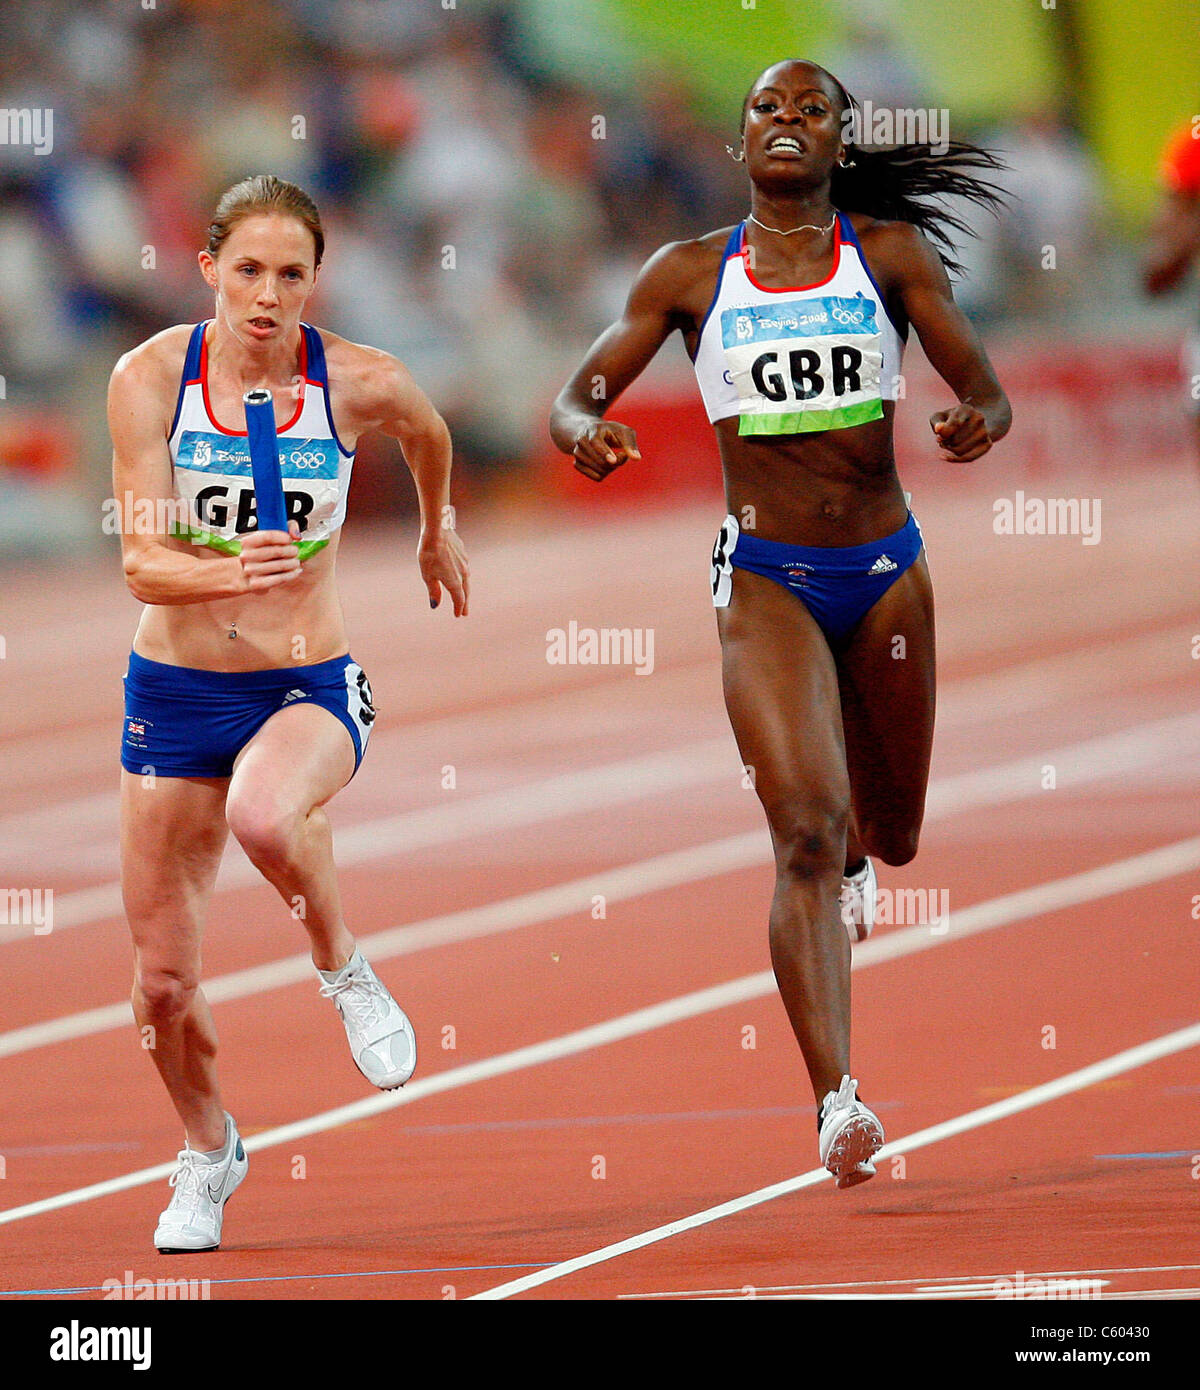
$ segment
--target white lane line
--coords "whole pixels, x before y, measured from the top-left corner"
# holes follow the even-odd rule
[[[754,975],[673,999],[580,1030],[408,1083],[401,1091],[379,1094],[244,1139],[245,1149],[253,1152],[333,1129],[439,1093],[573,1055],[765,994],[763,977]],[[0,1212],[0,1225],[118,1192],[164,1178],[173,1171],[174,1163],[166,1163]]]
[[[1085,687],[1090,698],[1129,687],[1131,674],[1154,668],[1165,668],[1179,652],[1186,651],[1193,627],[1188,625],[1128,635],[1115,644],[1098,644],[1010,665],[984,674],[944,681],[938,692],[938,734],[1029,713],[1074,697]],[[115,786],[109,790],[0,815],[0,855],[22,865],[65,825],[99,832],[102,838],[68,846],[60,862],[77,865],[79,854],[103,849],[112,843],[117,823],[119,797]],[[372,747],[379,753],[403,756],[403,744],[410,747],[465,722],[461,711],[392,727],[374,733]],[[536,711],[560,700],[559,694],[545,692],[520,699],[518,707]],[[512,717],[508,710],[499,710],[490,719],[502,724]],[[479,714],[468,716],[477,728]]]
[[[968,1297],[982,1296],[997,1297],[997,1286],[999,1280],[972,1284],[939,1284],[920,1286],[911,1291],[913,1295],[918,1296],[935,1294],[945,1296]],[[1090,1288],[1098,1290],[1111,1285],[1111,1281],[1103,1279],[1072,1280],[1075,1284],[1086,1284]],[[1013,1289],[1014,1281],[1012,1275],[1003,1277],[1008,1281],[1010,1296],[1021,1298],[1027,1296],[1022,1292],[1017,1292]],[[1025,1280],[1039,1277],[1022,1275]],[[1064,1282],[1057,1276],[1050,1276],[1060,1282]],[[1040,1290],[1044,1298],[1046,1290]]]
[[[1095,781],[1134,772],[1161,759],[1177,759],[1200,751],[1200,713],[1193,711],[1052,749],[1003,764],[946,777],[930,785],[926,816],[949,814],[969,806],[997,805],[1042,792],[1046,766],[1055,768],[1055,789],[1067,792]]]
[[[719,782],[734,786],[743,774],[731,741],[725,737],[697,742],[669,751],[601,765],[464,800],[368,820],[335,833],[335,858],[340,866],[348,867],[476,836],[554,821],[569,815]],[[967,809],[1000,805],[1041,793],[1045,766],[1054,766],[1058,791],[1068,791],[1163,760],[1200,755],[1200,713],[1193,711],[1052,749],[986,768],[942,777],[931,784],[927,800],[926,821]],[[61,931],[122,915],[120,883],[111,882],[54,896],[54,931]],[[215,891],[262,884],[262,877],[242,854],[224,858]],[[0,944],[33,937],[33,926],[0,925]]]
[[[773,993],[777,985],[769,969],[619,1016],[582,1029],[409,1083],[403,1090],[374,1096],[248,1137],[244,1144],[249,1152],[275,1146],[347,1124],[432,1095],[569,1056]],[[1051,910],[1115,893],[1172,876],[1200,864],[1200,837],[1041,886]],[[1034,888],[976,905],[957,914],[952,932],[938,936],[923,924],[866,941],[856,948],[851,967],[856,969],[1036,916],[1042,909]],[[156,1181],[169,1175],[174,1165],[166,1163],[0,1212],[0,1225]],[[1066,885],[1075,884],[1073,898]]]
[[[1107,1298],[1149,1300],[1171,1300],[1194,1299],[1200,1296],[1200,1287],[1182,1288],[1169,1287],[1164,1289],[1151,1289],[1124,1291],[1117,1291],[1101,1296]]]
[[[597,894],[614,903],[770,861],[766,831],[742,834],[654,857],[529,893],[383,930],[360,938],[360,946],[374,963],[423,950],[505,932],[583,912]],[[948,931],[956,937],[1014,920],[1035,911],[1051,911],[1187,871],[1200,863],[1200,835],[1083,873],[997,898],[951,914]],[[0,1033],[0,1058],[130,1025],[131,1005],[122,1001]],[[202,985],[210,1004],[233,1000],[313,979],[309,954],[301,953],[213,978]],[[855,960],[865,963],[938,943],[940,928],[918,925],[876,937],[858,947]],[[950,815],[970,804],[974,788],[962,785],[932,797],[934,815]]]
[[[1123,1051],[1004,1100],[933,1125],[884,1146],[877,1155],[878,1162],[925,1147],[1040,1106],[1178,1052],[1200,1046],[1200,1024],[1194,1024]],[[500,1300],[686,1232],[828,1180],[830,1175],[823,1167],[758,1190],[719,1205],[470,1296],[476,1300]]]
[[[965,1301],[969,1299],[986,1299],[994,1301],[1013,1301],[1046,1300],[1046,1292],[1030,1294],[1001,1295],[993,1288],[984,1287],[968,1291],[964,1290],[946,1292],[937,1290],[920,1290],[912,1292],[856,1293],[769,1294],[756,1297],[757,1301],[925,1301],[940,1298],[946,1301]],[[1102,1294],[1100,1286],[1081,1292],[1052,1293],[1051,1297],[1061,1297],[1075,1301],[1076,1297],[1088,1300],[1106,1297],[1124,1297],[1124,1294]],[[690,1301],[743,1301],[749,1296],[732,1294]],[[1098,1281],[1103,1286],[1106,1281]]]
[[[594,896],[603,895],[609,904],[763,863],[771,854],[764,829],[649,858],[535,891],[376,932],[359,938],[360,947],[374,964],[395,957],[586,913]],[[130,1025],[134,1019],[128,1000],[0,1033],[0,1059],[35,1048]],[[300,954],[218,976],[202,984],[209,1003],[238,999],[299,982],[317,982],[309,954]]]
[[[998,721],[1003,725],[1034,712],[1079,701],[1082,695],[1092,701],[1137,687],[1148,671],[1181,673],[1191,663],[1190,644],[1195,624],[1177,624],[1148,632],[1135,632],[1110,647],[1102,642],[948,682],[946,696],[938,691],[937,723],[939,734]]]
[[[879,1280],[866,1280],[774,1286],[743,1285],[734,1287],[656,1291],[615,1295],[618,1300],[669,1298],[748,1296],[750,1289],[758,1296],[774,1294],[847,1291],[916,1285],[921,1284],[937,1287],[937,1281],[953,1284],[991,1282],[1004,1278],[1014,1280],[1014,1270],[993,1274],[927,1275]],[[1076,1278],[1115,1274],[1137,1274],[1171,1272],[1188,1272],[1200,1270],[1198,1263],[1181,1265],[1104,1267],[1072,1270],[1022,1272],[1024,1278]]]
[[[1127,1290],[1115,1289],[1098,1290],[1093,1294],[1087,1291],[1078,1295],[1072,1292],[1052,1294],[1051,1297],[1065,1298],[1073,1304],[1077,1298],[1084,1300],[1170,1300],[1193,1299],[1200,1293],[1200,1288],[1179,1288],[1168,1286],[1160,1289]],[[937,1297],[936,1292],[907,1293],[819,1294],[771,1294],[765,1296],[765,1301],[927,1301]],[[946,1295],[946,1301],[956,1301],[971,1298],[986,1298],[997,1301],[1044,1301],[1048,1295],[1043,1292],[998,1295],[994,1290],[979,1290],[972,1294],[962,1293]],[[729,1301],[742,1296],[727,1295],[706,1301]]]
[[[869,955],[870,962],[888,959],[1000,926],[1156,883],[1200,867],[1200,836],[1195,836],[1027,889],[1018,890],[949,914],[948,931],[942,932],[939,927],[922,924],[888,932],[855,947],[854,965]]]
[[[663,752],[597,765],[480,796],[457,799],[388,816],[369,819],[335,832],[335,858],[341,868],[515,827],[537,825],[583,811],[621,806],[639,799],[723,780],[735,785],[742,773],[732,741],[717,737]],[[111,882],[54,896],[54,931],[77,927],[123,914],[120,882]],[[224,858],[217,880],[216,892],[264,883],[262,877],[240,850]],[[0,926],[0,943],[33,937],[33,926]]]

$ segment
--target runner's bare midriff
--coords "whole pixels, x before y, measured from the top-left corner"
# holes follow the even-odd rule
[[[341,534],[334,534],[328,545],[304,561],[300,577],[261,592],[197,603],[146,605],[132,647],[143,658],[168,664],[227,672],[246,671],[315,664],[348,653],[348,642],[335,580],[336,552]],[[228,556],[169,537],[167,547],[196,557],[203,563],[228,561]]]
[[[746,507],[753,507],[753,532],[762,539],[812,546],[849,546],[875,541],[903,527],[909,511],[896,470],[892,449],[892,422],[896,404],[887,401],[882,419],[844,429],[800,435],[739,436],[737,416],[719,421],[715,425],[723,468],[727,509],[740,519]]]

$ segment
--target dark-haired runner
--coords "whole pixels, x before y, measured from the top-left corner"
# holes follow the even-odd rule
[[[161,1252],[212,1250],[220,1244],[224,1204],[246,1174],[245,1150],[219,1093],[213,1020],[199,983],[201,933],[228,830],[308,931],[323,994],[335,1001],[358,1069],[382,1090],[403,1085],[416,1065],[416,1041],[410,1022],[358,950],[342,914],[325,805],[357,771],[375,715],[368,678],[350,657],[335,580],[335,564],[356,442],[367,431],[380,430],[399,439],[416,482],[421,512],[419,566],[433,607],[447,589],[457,616],[467,613],[467,563],[449,511],[450,440],[446,425],[400,363],[385,353],[315,330],[300,319],[315,283],[325,241],[316,208],[303,190],[266,175],[231,188],[221,200],[198,261],[215,298],[214,318],[202,324],[169,328],[120,358],[108,394],[116,495],[134,519],[156,516],[156,528],[123,527],[122,550],[128,587],[145,605],[129,659],[122,752],[122,887],[135,950],[134,1013],[187,1135],[153,1241]],[[258,532],[242,396],[260,386],[273,393],[289,532]]]
[[[861,941],[872,927],[875,886],[871,855],[897,866],[914,858],[923,817],[934,720],[934,634],[932,593],[917,524],[909,512],[893,463],[892,429],[902,350],[910,325],[959,403],[930,419],[942,459],[976,460],[1009,430],[1010,408],[973,329],[954,302],[944,262],[922,231],[947,248],[960,220],[921,201],[921,195],[958,194],[992,205],[997,191],[972,171],[996,166],[990,154],[967,145],[868,150],[854,146],[844,121],[852,102],[836,78],[812,63],[788,60],[763,72],[743,105],[743,157],[751,183],[751,211],[746,223],[663,248],[644,266],[621,318],[599,338],[554,405],[550,433],[583,473],[598,481],[639,453],[632,429],[602,417],[676,329],[682,334],[720,444],[728,512],[714,551],[712,572],[728,716],[767,817],[776,855],[776,888],[770,916],[770,948],[777,981],[818,1102],[819,1157],[843,1188],[870,1178],[884,1131],[850,1077],[850,936]]]

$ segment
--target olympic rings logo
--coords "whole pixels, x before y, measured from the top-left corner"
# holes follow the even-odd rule
[[[851,311],[834,305],[830,310],[831,316],[837,322],[841,324],[850,324],[861,325],[864,321],[864,313],[862,309]]]
[[[324,454],[309,452],[294,451],[287,456],[290,464],[298,469],[314,471],[321,467],[325,461]]]

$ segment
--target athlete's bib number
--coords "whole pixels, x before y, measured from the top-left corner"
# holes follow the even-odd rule
[[[714,607],[727,607],[730,601],[732,586],[732,566],[731,557],[737,542],[739,531],[737,520],[732,516],[727,516],[715,541],[712,558],[711,580]]]

